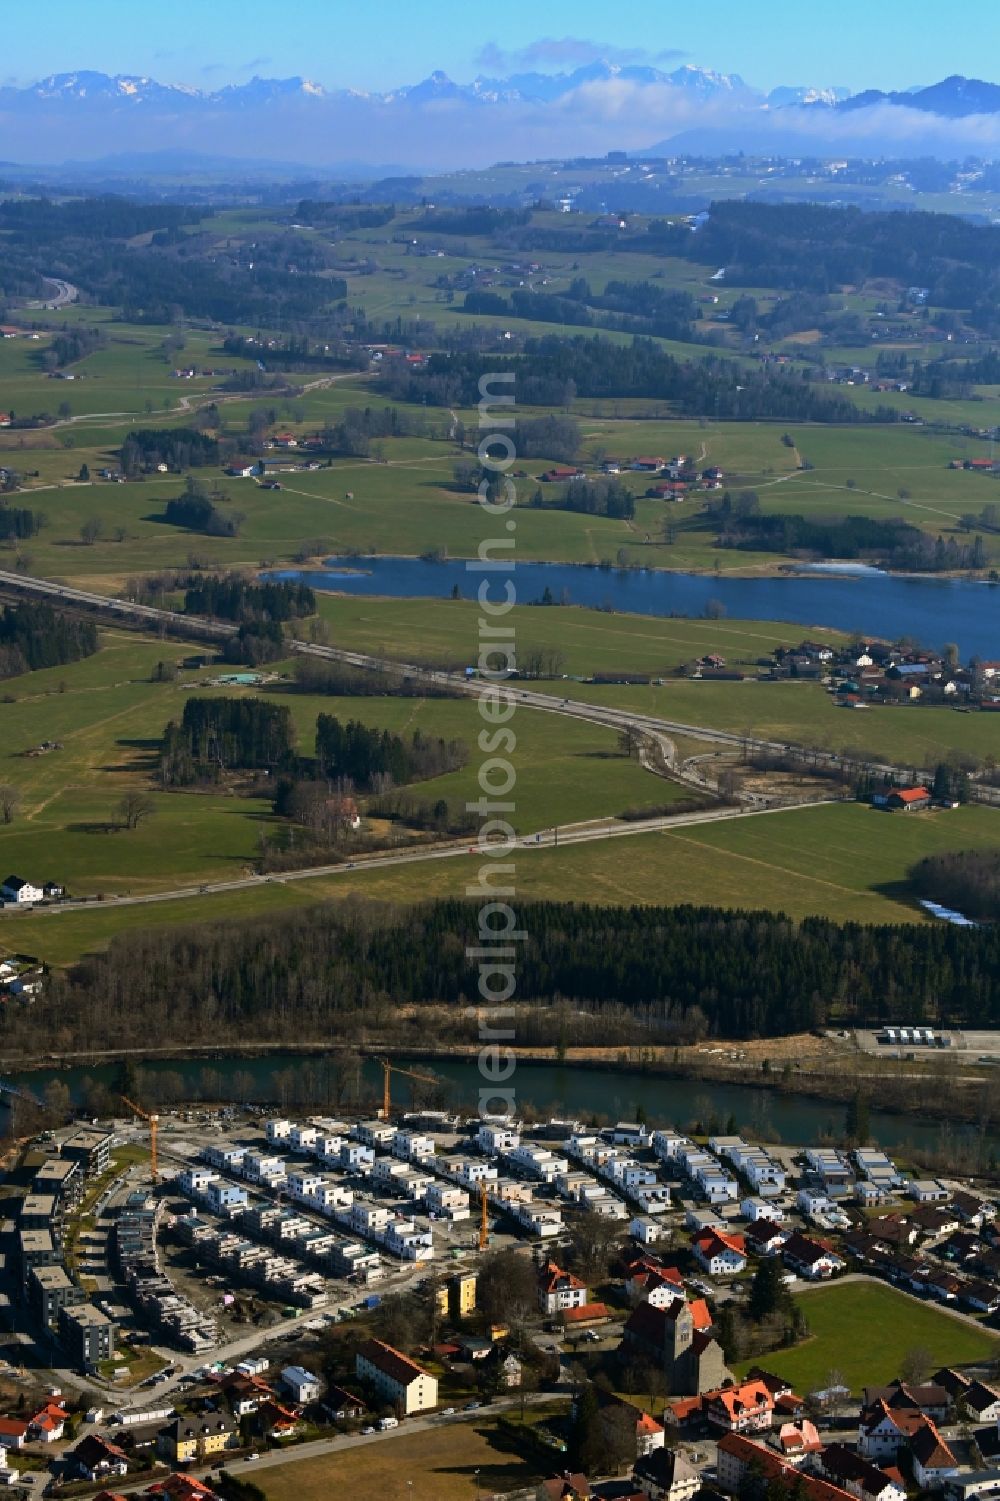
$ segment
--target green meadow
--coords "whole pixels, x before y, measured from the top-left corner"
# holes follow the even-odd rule
[[[823,805],[770,814],[740,815],[725,821],[568,845],[518,848],[514,854],[518,896],[627,905],[690,904],[783,911],[793,918],[821,915],[836,920],[878,924],[927,921],[907,890],[907,871],[923,855],[967,848],[992,848],[1000,844],[1000,811],[969,808],[908,818],[884,814],[851,803]],[[351,894],[398,903],[463,895],[474,870],[474,856],[458,856],[366,871],[362,862],[332,875],[284,884],[279,877],[245,890],[133,907],[95,907],[85,911],[0,917],[0,944],[40,954],[54,964],[68,963],[133,926],[255,917],[302,903],[339,899]]]

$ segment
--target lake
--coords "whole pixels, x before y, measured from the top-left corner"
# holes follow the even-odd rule
[[[854,565],[822,565],[796,574],[744,578],[518,561],[513,571],[519,604],[539,601],[547,588],[555,601],[632,614],[702,616],[710,601],[718,601],[732,618],[786,621],[803,626],[825,626],[847,632],[860,631],[892,640],[907,635],[932,648],[956,641],[963,657],[1000,658],[1000,585],[953,578],[893,575]],[[358,595],[400,598],[448,597],[456,584],[463,597],[473,598],[484,573],[478,566],[459,559],[438,562],[406,557],[377,556],[328,559],[322,571],[279,570],[267,573],[270,578],[303,580],[318,589]]]

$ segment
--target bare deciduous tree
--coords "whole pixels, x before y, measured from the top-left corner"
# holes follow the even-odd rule
[[[122,797],[115,810],[118,820],[126,829],[133,830],[143,821],[155,812],[155,802],[149,794],[138,792],[129,792]]]

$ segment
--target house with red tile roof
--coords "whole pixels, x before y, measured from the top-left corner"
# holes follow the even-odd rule
[[[671,1267],[639,1272],[629,1277],[626,1283],[626,1292],[633,1301],[647,1301],[654,1306],[665,1307],[683,1291],[683,1280],[677,1268]]]
[[[23,1447],[28,1434],[28,1425],[27,1421],[10,1417],[1,1417],[0,1422],[0,1447],[11,1449],[19,1449]]]
[[[859,1501],[905,1501],[905,1489],[888,1471],[873,1464],[842,1444],[834,1443],[825,1447],[816,1463],[822,1476],[851,1493]]]
[[[217,1501],[217,1493],[193,1476],[174,1472],[163,1480],[155,1482],[141,1494],[150,1497],[165,1498],[165,1501]]]
[[[538,1281],[538,1298],[541,1311],[549,1315],[581,1307],[589,1301],[587,1285],[573,1274],[563,1269],[554,1261],[549,1259],[540,1270]]]
[[[750,1380],[739,1384],[705,1393],[702,1400],[703,1412],[710,1425],[725,1431],[739,1433],[768,1429],[773,1425],[774,1399],[769,1387],[762,1381]]]
[[[731,1234],[717,1229],[708,1229],[696,1236],[692,1247],[695,1258],[707,1273],[714,1276],[735,1275],[743,1270],[748,1264],[744,1236]]]
[[[898,1454],[916,1432],[924,1420],[923,1414],[918,1410],[902,1407],[891,1408],[884,1398],[879,1398],[862,1411],[859,1422],[857,1449],[860,1455],[877,1463],[884,1461],[895,1462]]]
[[[957,1458],[943,1437],[932,1419],[923,1416],[920,1426],[910,1439],[909,1449],[915,1481],[922,1490],[940,1488],[943,1482],[957,1474],[959,1467]]]
[[[572,1473],[567,1471],[563,1475],[545,1480],[541,1482],[536,1493],[536,1501],[588,1501],[592,1494],[590,1485],[585,1474],[578,1472]]]
[[[61,1405],[50,1402],[36,1412],[28,1422],[28,1437],[43,1443],[56,1443],[63,1437],[69,1414]]]
[[[74,1472],[84,1479],[93,1482],[111,1475],[124,1476],[128,1468],[128,1459],[123,1449],[96,1434],[87,1434],[65,1457]]]
[[[854,1501],[849,1492],[832,1483],[804,1472],[778,1455],[767,1445],[738,1433],[725,1433],[717,1442],[717,1469],[719,1488],[735,1496],[749,1474],[759,1475],[765,1481],[774,1481],[790,1490],[794,1487],[805,1501]]]
[[[610,1320],[611,1312],[603,1302],[589,1302],[563,1311],[562,1318],[567,1326],[579,1328]]]
[[[356,1351],[355,1368],[358,1379],[366,1382],[385,1399],[401,1409],[405,1415],[436,1407],[438,1398],[438,1379],[394,1347],[375,1339],[369,1339]]]
[[[822,1452],[824,1445],[814,1424],[805,1418],[800,1424],[789,1422],[782,1423],[772,1437],[772,1444],[783,1457],[793,1462],[804,1458],[808,1455]]]

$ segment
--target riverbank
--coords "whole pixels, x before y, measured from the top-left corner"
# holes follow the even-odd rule
[[[602,1092],[617,1100],[640,1079],[646,1089],[669,1096],[709,1087],[711,1092],[698,1098],[699,1113],[723,1113],[719,1092],[738,1091],[755,1097],[754,1110],[759,1114],[761,1100],[815,1109],[832,1107],[823,1131],[832,1130],[860,1087],[878,1106],[877,1114],[897,1120],[899,1139],[906,1139],[906,1126],[974,1128],[985,1136],[991,1123],[989,1096],[996,1083],[987,1072],[963,1073],[948,1060],[897,1064],[808,1035],[673,1048],[603,1046],[554,1048],[525,1046],[512,1048],[517,1068],[529,1074],[533,1082],[520,1087],[518,1104],[540,1109],[563,1094],[569,1080],[586,1081],[598,1076],[617,1081],[604,1092],[586,1084],[584,1113],[608,1114],[599,1104]],[[103,1077],[125,1066],[191,1075],[193,1064],[208,1066],[201,1072],[247,1075],[246,1064],[263,1080],[262,1065],[326,1064],[333,1070],[351,1060],[360,1061],[373,1078],[379,1058],[426,1066],[452,1085],[479,1076],[479,1045],[423,1046],[417,1041],[367,1039],[362,1045],[318,1039],[294,1042],[250,1042],[212,1047],[203,1044],[93,1052],[45,1053],[30,1059],[0,1058],[0,1073],[9,1082],[37,1093],[69,1072],[79,1077]],[[285,1104],[276,1098],[261,1097],[261,1103]]]

